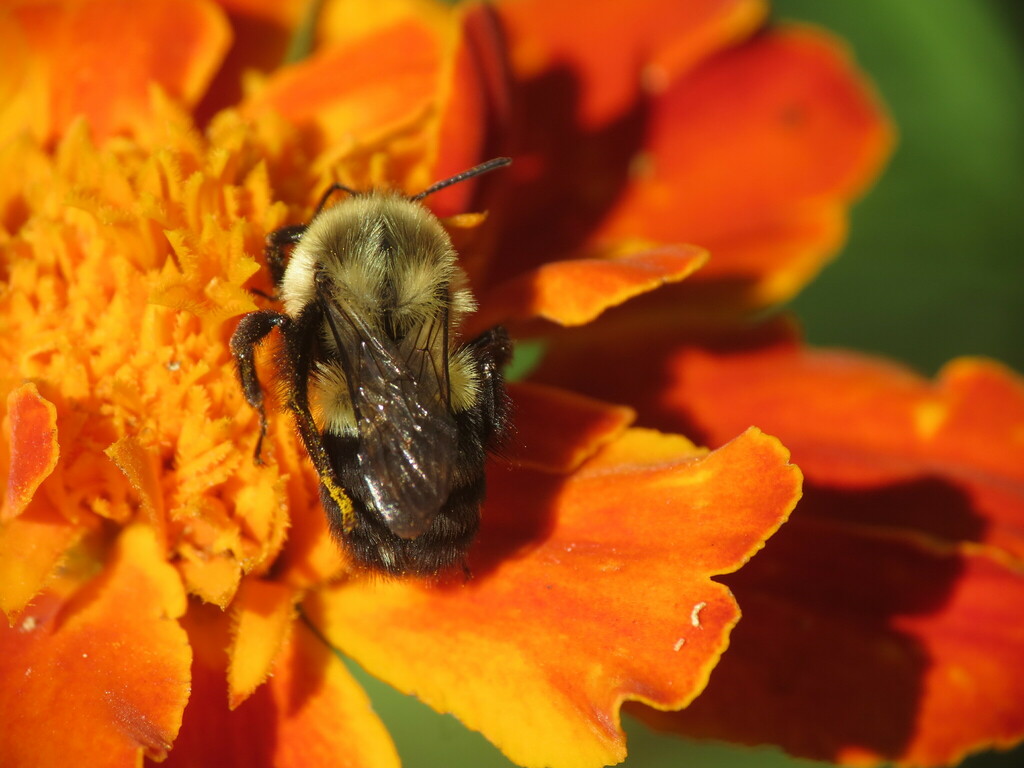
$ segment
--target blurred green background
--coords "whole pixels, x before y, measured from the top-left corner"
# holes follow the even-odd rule
[[[900,129],[899,147],[883,178],[855,209],[850,242],[840,257],[793,304],[813,344],[848,347],[899,358],[930,375],[952,356],[982,354],[1001,359],[1024,371],[1024,27],[1024,1],[1008,0],[776,0],[774,18],[819,24],[847,39],[858,61],[873,79]],[[450,765],[495,768],[512,765],[480,736],[355,670],[369,690],[408,768]],[[816,765],[787,758],[771,748],[754,750],[656,736],[627,718],[630,768],[660,768],[669,766],[778,768]],[[1011,753],[987,753],[968,759],[963,768],[1009,768],[1024,765],[1024,749]]]
[[[1024,54],[1024,4],[1018,0],[859,0],[855,2],[822,2],[818,0],[780,0],[774,5],[777,18],[808,20],[834,30],[849,41],[859,62],[875,81],[897,124],[900,136],[897,150],[882,179],[854,211],[851,238],[843,254],[794,303],[812,343],[853,347],[899,358],[930,374],[952,356],[978,353],[1000,358],[1019,370],[1024,369]]]

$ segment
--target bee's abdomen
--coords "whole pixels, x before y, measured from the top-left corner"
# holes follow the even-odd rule
[[[334,536],[346,550],[356,565],[370,570],[397,575],[429,575],[438,573],[462,562],[477,533],[480,517],[480,508],[485,492],[485,454],[480,415],[475,408],[456,415],[459,443],[453,486],[424,533],[412,539],[402,538],[392,532],[366,492],[357,458],[359,438],[328,433],[323,434],[323,441],[339,479],[353,503],[357,520],[356,529],[346,533],[342,530],[342,516],[330,496],[321,487],[321,498]]]

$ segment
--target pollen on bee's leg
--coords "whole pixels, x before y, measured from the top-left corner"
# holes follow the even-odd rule
[[[356,516],[352,503],[347,494],[340,488],[329,478],[321,478],[321,482],[331,498],[337,506],[341,516],[342,524],[342,532],[349,533],[355,528]]]

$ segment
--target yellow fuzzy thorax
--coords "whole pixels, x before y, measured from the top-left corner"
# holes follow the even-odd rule
[[[295,317],[318,296],[314,276],[319,269],[329,276],[335,292],[331,297],[375,333],[385,334],[385,315],[400,335],[414,339],[447,311],[449,350],[436,349],[437,359],[448,358],[452,409],[457,412],[471,407],[476,401],[478,384],[470,356],[457,348],[458,327],[464,314],[473,311],[476,305],[449,238],[439,221],[422,205],[391,191],[375,191],[345,199],[314,217],[290,257],[280,290],[287,314]],[[356,424],[344,372],[338,366],[320,365],[311,380],[311,400],[322,427],[335,434],[356,434]],[[328,347],[335,348],[334,336],[325,327],[321,336]]]
[[[384,285],[388,285],[393,297],[393,320],[398,327],[408,329],[424,323],[442,309],[442,302],[449,301],[449,323],[456,329],[462,315],[475,309],[475,303],[449,238],[438,220],[425,207],[396,193],[375,191],[367,194],[348,198],[322,212],[313,219],[291,256],[281,289],[286,312],[293,317],[314,298],[313,274],[318,267],[325,270],[342,293],[340,297],[370,322],[383,316]],[[438,293],[438,286],[447,286],[447,297]]]

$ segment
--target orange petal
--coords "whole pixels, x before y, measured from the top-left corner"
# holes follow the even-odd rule
[[[105,450],[106,455],[118,466],[128,479],[133,489],[138,494],[145,517],[145,521],[151,525],[162,543],[166,542],[166,521],[163,508],[164,498],[159,479],[159,452],[146,446],[135,435],[126,435]]]
[[[302,624],[296,625],[277,655],[270,679],[234,710],[229,709],[225,678],[228,629],[220,612],[207,606],[189,608],[189,636],[197,651],[193,671],[193,689],[180,734],[165,765],[169,767],[202,765],[247,768],[334,768],[339,765],[370,768],[397,768],[399,762],[393,743],[359,684],[353,679],[337,656]]]
[[[568,473],[622,433],[635,418],[635,412],[630,408],[614,405],[543,385],[523,383],[513,383],[507,388],[512,399],[513,432],[502,452],[503,457],[517,464],[556,473]]]
[[[266,680],[282,645],[286,640],[295,617],[295,604],[298,597],[296,590],[285,585],[256,579],[244,581],[237,597],[232,603],[233,623],[232,642],[229,651],[228,685],[229,707],[235,709]]]
[[[628,4],[605,0],[587,4],[585,12],[571,0],[542,1],[501,3],[499,10],[507,29],[513,65],[512,118],[504,123],[506,134],[499,137],[501,154],[513,155],[516,163],[504,173],[507,187],[497,208],[500,220],[495,238],[498,249],[489,279],[502,282],[532,267],[582,251],[620,196],[636,166],[642,165],[650,104],[651,72],[681,72],[749,35],[764,15],[766,5],[758,0],[699,0],[685,3],[657,0]],[[669,242],[696,242],[688,237],[678,237]]]
[[[968,541],[988,545],[1024,563],[1024,403],[1024,381],[996,363],[967,359],[952,362],[932,383],[899,366],[853,353],[804,350],[785,342],[742,350],[692,348],[680,350],[671,364],[671,379],[679,384],[665,397],[665,407],[685,415],[714,446],[739,426],[754,423],[784,439],[819,494],[809,494],[803,508],[809,513],[952,542]]]
[[[765,14],[765,4],[759,0],[701,0],[682,3],[671,0],[645,0],[624,5],[616,0],[590,1],[584,9],[572,1],[531,0],[503,3],[500,8],[511,38],[516,72],[522,79],[541,78],[563,71],[573,82],[580,125],[588,127],[610,121],[632,107],[642,90],[645,67],[669,68],[677,72],[754,29]]]
[[[642,237],[663,242],[683,240],[700,244],[714,255],[698,281],[739,283],[750,300],[765,303],[787,299],[813,276],[838,245],[845,230],[844,211],[849,200],[875,176],[892,143],[891,131],[873,96],[839,44],[814,30],[779,30],[759,37],[671,84],[655,99],[642,162],[623,196],[604,221],[598,238]]]
[[[794,519],[749,569],[731,581],[744,608],[744,620],[725,664],[696,710],[691,731],[752,743],[770,741],[803,756],[854,761],[857,754],[918,764],[955,763],[965,751],[1024,737],[1019,716],[1021,640],[1021,567],[1024,551],[1024,382],[998,364],[972,359],[950,363],[934,384],[897,365],[859,355],[803,349],[785,322],[750,333],[727,334],[701,343],[648,335],[643,350],[633,350],[616,335],[626,328],[605,328],[602,340],[613,351],[603,356],[598,345],[552,344],[538,374],[596,395],[638,402],[640,422],[684,430],[716,446],[742,425],[754,423],[784,439],[806,476],[805,493]],[[633,372],[629,381],[601,375],[613,362]]]
[[[738,569],[784,520],[799,494],[800,476],[778,441],[751,430],[711,455],[682,439],[645,431],[629,431],[568,478],[521,469],[492,471],[480,539],[470,556],[473,579],[438,585],[412,582],[350,583],[324,593],[316,618],[332,641],[374,674],[481,731],[518,764],[596,766],[620,761],[626,755],[618,708],[625,699],[641,700],[662,708],[684,707],[702,690],[740,613],[727,590],[709,577]]]
[[[420,188],[458,173],[494,155],[491,132],[508,118],[508,79],[503,40],[495,12],[485,4],[464,4],[455,8],[429,0],[390,0],[386,3],[369,4],[359,0],[339,0],[326,5],[317,29],[323,49],[364,48],[363,41],[404,25],[433,39],[428,46],[413,41],[406,55],[436,47],[437,63],[419,67],[423,81],[404,96],[410,108],[409,117],[423,118],[428,110],[430,119],[418,126],[425,130],[424,143],[417,150],[426,157],[409,189]],[[473,181],[450,187],[428,198],[430,207],[443,217],[470,210],[479,182]],[[377,90],[390,91],[405,74],[393,76]],[[389,66],[378,48],[369,49],[369,54],[381,62],[375,66]],[[391,161],[395,162],[395,147],[391,146]]]
[[[178,564],[183,580],[189,593],[197,596],[204,601],[226,609],[235,596],[241,580],[241,566],[236,557],[229,554],[216,554],[182,544],[180,551],[181,560]]]
[[[891,761],[904,765],[954,765],[969,751],[1014,745],[1024,734],[1024,665],[1024,579],[1019,571],[981,553],[961,550],[938,551],[905,541],[877,537],[866,530],[810,520],[798,513],[753,563],[728,580],[744,608],[744,617],[706,692],[685,712],[668,714],[641,712],[643,719],[679,732],[751,744],[776,743],[795,755],[861,766]]]
[[[334,0],[323,7],[317,23],[317,36],[324,45],[352,42],[366,37],[379,30],[413,20],[440,35],[449,25],[451,18],[451,8],[434,0],[391,0],[379,3],[367,3],[363,0]]]
[[[6,484],[6,492],[0,512],[0,522],[5,522],[18,515],[26,508],[41,483],[55,469],[59,455],[56,416],[56,410],[53,404],[41,397],[35,385],[27,383],[11,391],[7,396],[6,435],[9,448],[9,466]]]
[[[244,73],[251,70],[269,73],[286,60],[290,40],[310,6],[309,0],[219,0],[219,4],[226,14],[232,31],[232,42],[223,61],[195,112],[198,122],[204,123],[218,111],[241,102]]]
[[[688,242],[708,249],[713,258],[697,280],[666,292],[675,303],[763,304],[789,297],[807,282],[843,241],[848,203],[876,174],[892,143],[891,129],[863,77],[834,40],[816,31],[770,30],[740,45],[737,32],[720,39],[718,45],[734,44],[697,66],[681,66],[655,54],[645,72],[646,89],[613,119],[597,126],[581,123],[585,102],[573,58],[539,56],[536,73],[518,83],[519,124],[544,126],[512,138],[509,152],[517,158],[497,240],[500,246],[491,280],[504,280],[529,267],[589,247],[632,237],[660,243]],[[512,47],[519,57],[532,46],[547,50],[543,35],[537,41],[526,35]],[[619,44],[602,46],[587,41],[596,57]]]
[[[266,85],[245,107],[252,117],[270,111],[277,112],[296,124],[314,126],[320,131],[325,146],[351,146],[357,136],[360,144],[371,144],[384,135],[425,116],[435,98],[442,58],[440,43],[431,27],[410,18],[352,41],[330,47],[299,63],[279,70]]]
[[[623,322],[596,327],[550,344],[535,377],[607,400],[637,403],[640,423],[684,432],[714,447],[752,423],[783,439],[812,484],[825,495],[808,494],[801,508],[807,512],[953,543],[965,541],[991,546],[1018,560],[1024,560],[1024,449],[1019,436],[1024,430],[1024,380],[1000,365],[979,359],[954,360],[933,383],[894,363],[854,353],[803,349],[787,322],[766,325],[754,332],[675,340],[670,329],[643,326],[643,346],[629,343],[639,331]],[[632,371],[628,378],[606,374],[619,369]]]
[[[185,633],[174,619],[185,611],[185,596],[175,571],[166,562],[152,532],[140,526],[125,530],[105,571],[63,604],[55,595],[42,598],[12,629],[0,628],[0,744],[0,753],[10,765],[53,766],[140,765],[143,755],[160,761],[175,739],[189,692],[190,650]]]
[[[702,249],[681,245],[661,248],[614,258],[585,258],[548,263],[492,288],[482,301],[480,313],[472,318],[473,327],[485,328],[512,321],[539,317],[566,326],[580,325],[590,322],[606,310],[641,294],[684,279],[700,268],[707,260],[707,254]]]
[[[0,526],[0,608],[12,622],[38,593],[39,594],[63,561],[68,551],[85,533],[85,528],[72,523],[54,507],[48,499],[37,499],[22,515]]]
[[[438,180],[450,177],[501,153],[498,133],[507,125],[511,113],[509,72],[503,34],[494,7],[488,4],[464,4],[457,7],[461,22],[459,39],[453,57],[453,74],[441,82],[437,148],[438,156],[432,176]],[[429,197],[429,206],[440,216],[450,216],[473,209],[473,201],[478,184],[489,184],[484,176],[479,182],[457,184]]]
[[[125,0],[88,0],[82,3],[20,4],[9,16],[7,33],[18,41],[11,77],[22,79],[0,85],[19,95],[12,114],[0,126],[0,135],[9,136],[28,126],[38,139],[51,140],[63,132],[77,115],[85,115],[98,139],[131,129],[150,120],[150,89],[154,84],[189,105],[198,102],[222,58],[230,40],[230,30],[221,12],[213,5],[195,0],[150,0],[142,4]],[[20,115],[20,104],[42,106],[43,115]]]

